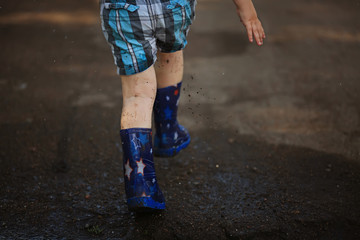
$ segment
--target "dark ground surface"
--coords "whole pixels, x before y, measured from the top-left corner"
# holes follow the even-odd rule
[[[118,134],[121,103],[121,86],[113,65],[110,51],[102,35],[98,20],[97,1],[34,0],[30,1],[0,1],[0,44],[1,48],[0,83],[0,239],[80,239],[101,238],[126,239],[360,239],[360,73],[359,69],[360,39],[359,1],[291,1],[280,0],[255,2],[267,33],[266,45],[260,48],[248,43],[230,1],[199,0],[197,18],[190,34],[189,45],[185,53],[186,60],[180,120],[190,131],[193,140],[189,148],[173,159],[155,159],[158,178],[167,201],[167,211],[152,215],[135,215],[127,211],[122,176],[122,156]]]

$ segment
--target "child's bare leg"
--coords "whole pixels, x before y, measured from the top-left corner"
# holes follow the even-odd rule
[[[151,120],[153,106],[156,93],[156,74],[152,65],[150,68],[140,73],[134,75],[122,76],[123,100],[123,104],[121,120],[121,128],[120,133],[123,152],[123,165],[125,188],[127,203],[129,210],[137,212],[146,211],[161,210],[165,208],[165,199],[157,183],[153,155]]]
[[[183,51],[178,51],[173,53],[158,53],[158,61],[155,68],[158,86],[154,106],[154,120],[156,132],[154,139],[154,155],[161,157],[170,157],[176,155],[178,152],[187,147],[190,142],[190,136],[187,130],[177,122],[177,112],[183,74]]]
[[[155,65],[155,69],[157,81],[157,87],[159,88],[163,88],[168,86],[175,85],[180,82],[182,81],[183,75],[183,52],[182,50],[171,53],[163,53],[159,52],[158,55],[158,60]]]
[[[137,74],[125,76],[121,76],[122,84],[123,100],[123,104],[121,118],[121,129],[136,128],[151,128],[151,120],[154,101],[156,93],[156,76],[153,66],[142,72]]]

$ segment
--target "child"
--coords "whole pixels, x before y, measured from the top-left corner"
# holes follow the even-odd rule
[[[100,4],[102,25],[105,37],[110,44],[122,83],[123,101],[120,136],[122,141],[123,153],[123,163],[125,186],[128,207],[130,211],[138,211],[157,210],[165,208],[165,201],[156,179],[153,159],[153,155],[161,157],[172,157],[190,144],[190,136],[187,130],[177,122],[177,111],[183,74],[183,48],[187,45],[186,36],[195,15],[196,0],[101,0]],[[249,42],[253,42],[253,35],[258,45],[262,45],[265,34],[251,0],[233,0],[236,6],[237,12],[248,33]],[[156,132],[153,147],[151,125],[153,111]]]

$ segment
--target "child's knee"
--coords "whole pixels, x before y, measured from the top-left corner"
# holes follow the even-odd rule
[[[151,101],[153,101],[156,95],[156,84],[142,84],[140,85],[136,85],[131,92],[131,94],[128,94],[128,97],[130,97],[142,99],[147,99]]]

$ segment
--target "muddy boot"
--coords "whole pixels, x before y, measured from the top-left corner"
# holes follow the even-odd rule
[[[165,201],[162,193],[157,183],[152,152],[152,134],[151,129],[142,128],[121,129],[120,134],[122,142],[123,156],[123,164],[125,187],[128,207],[130,211],[134,211],[139,212],[165,209]]]
[[[177,111],[179,100],[181,86],[181,82],[175,86],[171,86],[159,89],[158,88],[154,105],[154,116],[156,133],[154,139],[154,155],[161,157],[170,157],[174,156],[181,150],[185,148],[189,145],[190,141],[190,136],[187,130],[177,122]]]

